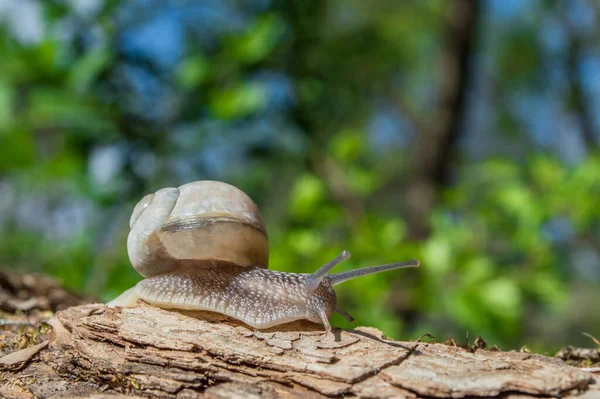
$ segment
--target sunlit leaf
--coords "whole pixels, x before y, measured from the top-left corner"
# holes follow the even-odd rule
[[[272,51],[279,41],[285,29],[285,24],[277,14],[266,14],[259,18],[246,34],[236,39],[232,44],[233,53],[238,60],[248,63],[253,63],[259,61],[268,55]]]
[[[486,306],[491,313],[497,315],[502,318],[509,319],[516,319],[521,316],[522,295],[518,286],[514,280],[507,278],[496,278],[480,286],[480,296]]]
[[[253,84],[244,84],[227,89],[220,90],[213,95],[210,104],[210,108],[215,116],[224,119],[229,119],[245,117],[257,111],[262,108],[266,101],[265,92],[261,86]]]
[[[13,88],[6,82],[0,80],[0,138],[2,137],[4,130],[11,124],[13,117]]]
[[[98,77],[101,72],[108,64],[111,60],[112,54],[105,48],[100,47],[89,52],[79,59],[72,67],[69,72],[68,79],[68,86],[77,91],[84,91],[88,89]]]
[[[325,197],[326,191],[325,186],[319,178],[313,175],[305,174],[298,179],[292,189],[290,199],[290,212],[292,216],[301,220],[311,218],[314,210],[320,207]]]
[[[177,70],[176,76],[179,84],[185,88],[192,88],[201,84],[208,76],[210,72],[210,66],[206,59],[201,55],[197,55],[194,57],[184,60]]]

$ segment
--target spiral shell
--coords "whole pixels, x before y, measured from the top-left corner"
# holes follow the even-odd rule
[[[197,181],[183,185],[178,188],[164,188],[153,194],[146,195],[135,207],[130,220],[130,231],[127,244],[130,261],[136,270],[145,277],[149,277],[169,273],[183,267],[194,267],[203,268],[217,266],[221,263],[230,263],[240,266],[255,266],[267,268],[269,255],[267,232],[258,207],[244,192],[233,186],[222,182],[212,181]]]

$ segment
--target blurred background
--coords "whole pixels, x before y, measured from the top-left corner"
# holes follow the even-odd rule
[[[594,345],[582,332],[600,336],[600,3],[592,0],[552,1],[490,0],[475,1],[315,0],[130,0],[0,0],[0,268],[56,275],[69,288],[107,301],[142,278],[130,267],[125,248],[129,217],[136,202],[146,193],[200,179],[224,180],[243,189],[260,205],[270,234],[271,269],[309,273],[347,248],[354,256],[336,270],[418,258],[423,267],[362,278],[338,287],[339,301],[363,325],[373,325],[393,338],[414,339],[424,333],[463,342],[466,331],[506,350],[526,345],[536,351],[552,351],[566,344]],[[351,327],[342,317],[334,316],[333,325]]]

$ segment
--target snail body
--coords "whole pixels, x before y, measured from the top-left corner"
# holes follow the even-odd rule
[[[337,311],[352,322],[352,317],[336,305],[337,299],[333,286],[356,277],[404,267],[418,267],[418,260],[370,267],[328,275],[330,270],[351,255],[345,251],[312,274],[280,272],[268,269],[268,242],[266,229],[258,208],[245,193],[231,185],[214,181],[197,181],[175,188],[166,188],[144,197],[135,207],[130,222],[131,230],[128,237],[128,254],[134,268],[146,278],[107,304],[113,306],[133,307],[140,300],[162,308],[212,311],[238,319],[255,328],[262,329],[301,319],[323,324],[327,331],[331,330],[329,319],[333,312]]]

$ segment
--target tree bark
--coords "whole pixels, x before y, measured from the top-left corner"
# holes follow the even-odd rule
[[[129,309],[109,308],[100,304],[73,307],[58,312],[51,322],[53,332],[39,334],[29,347],[15,351],[5,342],[3,352],[11,352],[0,359],[0,366],[5,370],[0,385],[0,396],[13,398],[106,397],[110,394],[162,398],[310,398],[337,397],[400,398],[485,398],[489,397],[516,398],[561,396],[591,399],[600,394],[597,375],[564,364],[562,360],[527,353],[469,350],[442,344],[392,341],[373,328],[360,327],[350,331],[335,329],[333,335],[325,335],[320,326],[305,322],[298,322],[263,331],[257,331],[225,316],[207,313],[167,311],[147,305]]]
[[[0,309],[10,308],[16,314],[0,313],[0,398],[103,398],[134,397],[169,398],[314,398],[337,397],[390,398],[493,398],[514,399],[555,397],[589,399],[600,398],[600,349],[564,347],[557,355],[560,359],[525,353],[485,350],[486,342],[477,338],[469,349],[441,344],[417,342],[400,342],[388,339],[377,329],[362,326],[350,331],[335,329],[333,334],[324,334],[322,326],[303,321],[288,324],[268,330],[257,331],[240,322],[215,313],[168,311],[144,304],[132,309],[108,308],[100,303],[75,306],[53,313],[47,308],[62,308],[64,303],[79,303],[85,300],[62,289],[57,282],[45,276],[0,272]],[[571,364],[588,368],[569,367],[561,358]]]

